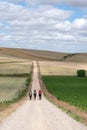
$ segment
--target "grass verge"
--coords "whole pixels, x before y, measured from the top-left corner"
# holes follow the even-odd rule
[[[59,108],[60,108],[65,112],[68,114],[74,119],[81,122],[82,123],[83,123],[87,125],[87,113],[85,113],[85,112],[80,110],[74,106],[69,104],[69,103],[59,100],[53,95],[50,93],[46,87],[46,85],[44,83],[42,79],[40,79],[40,84],[44,93],[45,97],[51,102]]]
[[[67,109],[63,108],[65,107],[60,106],[59,108],[61,109],[67,114],[77,121],[82,122],[83,122],[83,118],[82,117],[75,114],[76,113],[71,112],[71,110]]]
[[[0,102],[0,111],[1,111],[6,108],[10,106],[8,105],[11,105],[13,103],[18,102],[21,98],[25,96],[28,90],[28,87],[31,81],[31,74],[28,74],[28,77],[26,79],[25,84],[22,85],[22,87],[21,89],[20,86],[18,91],[18,87],[15,87],[12,86],[11,82],[12,80],[8,80],[7,88],[5,84],[5,86],[2,84],[2,88],[1,89],[3,94],[4,87],[6,88],[5,92],[7,89],[7,94],[8,92],[9,90],[9,94],[8,97],[11,93],[12,92],[13,93],[13,91],[17,93],[16,94],[15,96],[11,96],[10,100],[9,97],[7,100],[7,98],[4,100]],[[13,86],[16,86],[16,84],[17,86],[17,82],[15,82],[15,85]],[[24,75],[19,75],[22,76],[26,76]],[[21,77],[20,80],[22,80]],[[19,76],[18,74],[17,77]],[[20,85],[22,84],[18,84],[19,85]],[[13,80],[14,78],[15,78],[14,76]],[[17,88],[17,90],[15,89]],[[11,94],[13,95],[15,94]],[[3,96],[5,96],[4,94]],[[15,81],[18,81],[16,80]]]

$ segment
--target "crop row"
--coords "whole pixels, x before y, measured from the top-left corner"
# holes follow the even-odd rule
[[[87,111],[87,77],[83,78],[81,78],[73,76],[43,76],[42,78],[49,92],[55,96],[60,100],[67,102],[70,104],[75,106],[85,111]]]

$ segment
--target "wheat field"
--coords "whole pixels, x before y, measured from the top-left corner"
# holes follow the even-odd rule
[[[32,62],[22,62],[18,63],[8,63],[0,64],[0,74],[12,74],[16,73],[17,74],[26,73],[30,73],[31,71],[32,66]]]
[[[76,71],[79,69],[83,69],[87,70],[87,64],[85,63],[79,63],[65,62],[56,62],[44,61],[40,61],[38,62],[39,66],[39,70],[41,75],[76,75]]]
[[[17,92],[20,90],[24,89],[25,86],[26,88],[25,84],[26,78],[22,78],[10,77],[0,77],[0,102],[11,100],[17,96]]]

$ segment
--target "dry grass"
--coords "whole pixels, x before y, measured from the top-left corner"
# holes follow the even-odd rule
[[[26,62],[30,60],[26,60],[19,58],[14,58],[16,57],[12,58],[14,57],[2,56],[0,54],[0,64],[4,63],[13,62]]]
[[[26,59],[37,60],[57,60],[61,59],[64,55],[67,55],[67,53],[62,53],[54,52],[46,51],[34,50],[20,49],[5,48],[0,48],[0,55],[2,56],[13,57]]]
[[[85,63],[79,63],[65,62],[51,62],[43,61],[45,62],[41,61],[39,62],[37,63],[39,63],[40,73],[42,75],[76,75],[76,71],[79,69],[83,69],[87,70],[87,64]]]
[[[49,51],[35,50],[21,49],[4,48],[0,48],[0,56],[2,56],[12,58],[17,58],[21,59],[19,58],[26,60],[24,59],[32,60],[36,60],[41,61],[39,60],[44,61],[42,60],[46,61],[50,61],[48,60],[53,61],[60,61],[75,62],[79,63],[77,62],[82,62],[87,63],[87,53],[80,53],[82,54],[78,53],[73,54],[69,53],[65,53],[53,52]]]
[[[87,53],[81,53],[83,54],[78,54],[70,58],[66,59],[67,62],[71,62],[82,63],[87,63]]]
[[[16,74],[25,73],[30,73],[32,68],[32,62],[21,62],[19,63],[10,63],[0,64],[0,74],[11,74],[18,73]]]
[[[11,100],[17,96],[17,92],[20,90],[23,90],[25,86],[25,84],[26,78],[22,78],[10,77],[0,77],[0,102]]]

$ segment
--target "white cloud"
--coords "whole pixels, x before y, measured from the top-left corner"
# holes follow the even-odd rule
[[[65,22],[60,22],[55,25],[55,27],[58,31],[59,30],[63,32],[66,31],[70,31],[72,28],[71,23],[68,21],[63,21]]]
[[[87,20],[86,16],[85,18],[76,19],[72,22],[69,21],[69,17],[71,16],[73,12],[72,11],[55,8],[54,6],[48,5],[40,5],[34,8],[24,7],[23,6],[10,3],[6,2],[0,2],[0,29],[2,30],[0,33],[0,44],[11,46],[19,47],[23,47],[28,48],[28,47],[32,48],[41,49],[41,48],[48,49],[55,49],[60,51],[61,50],[57,47],[61,47],[61,45],[64,45],[64,48],[67,44],[69,46],[73,46],[78,45],[78,46],[87,42]]]
[[[78,19],[78,18],[74,20],[73,25],[74,28],[80,29],[84,30],[82,29],[87,29],[87,19],[82,18]]]
[[[19,19],[17,20],[25,19],[25,21],[28,15],[26,16],[27,13],[29,13],[29,11],[27,11],[24,7],[15,5],[11,3],[5,2],[0,2],[0,20],[10,20]]]

